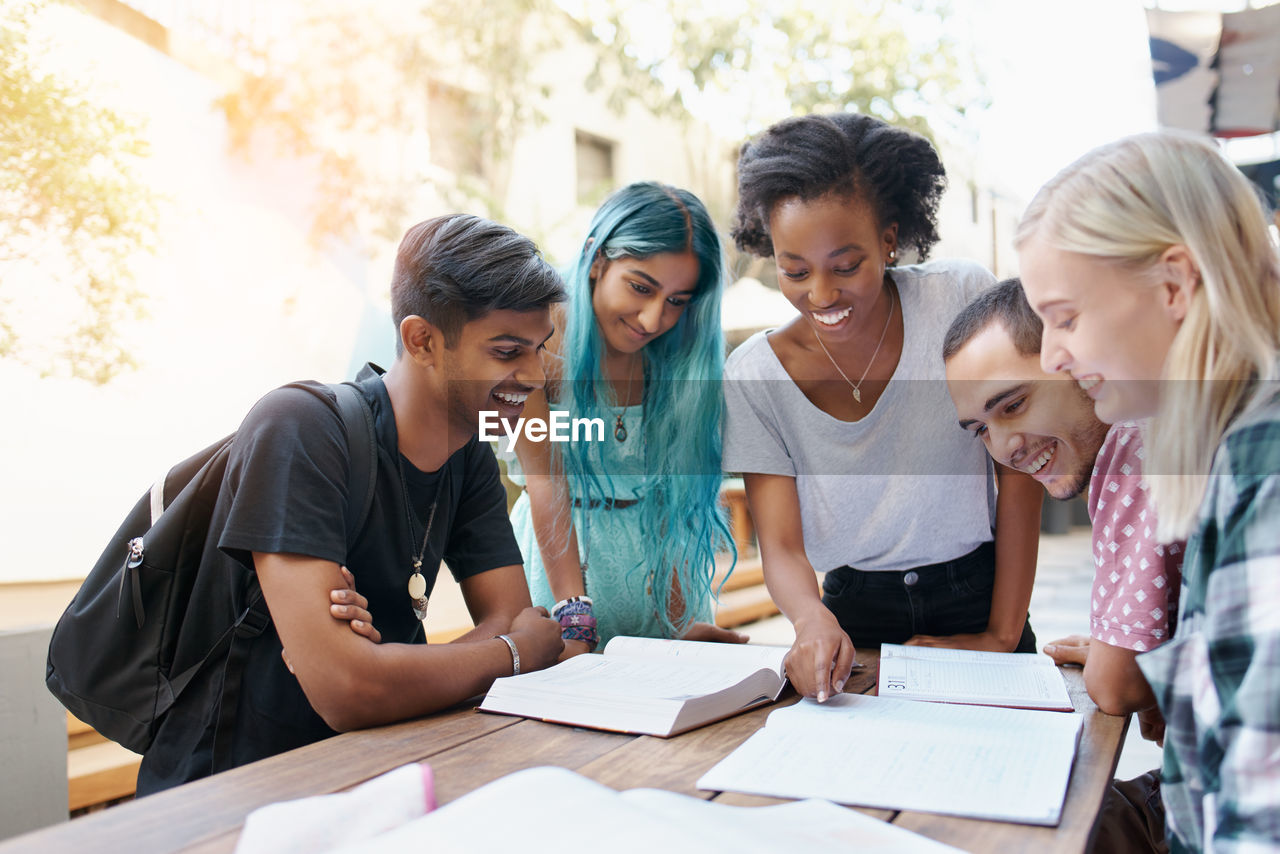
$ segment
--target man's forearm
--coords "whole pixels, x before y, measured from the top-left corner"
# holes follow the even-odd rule
[[[1040,512],[1044,494],[1042,487],[1027,475],[1002,468],[997,509],[995,539],[995,575],[987,632],[1010,650],[1016,648],[1025,624],[1035,575],[1039,538]]]
[[[298,672],[297,676],[309,701],[330,727],[340,732],[397,722],[437,711],[486,691],[496,678],[512,674],[512,656],[504,641],[490,637],[472,642],[435,645],[363,643],[359,655],[335,663],[334,667],[319,673]]]

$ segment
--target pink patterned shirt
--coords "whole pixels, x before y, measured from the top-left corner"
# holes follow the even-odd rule
[[[1089,514],[1092,524],[1095,575],[1091,595],[1091,636],[1110,645],[1141,652],[1154,648],[1170,638],[1176,617],[1185,543],[1162,545],[1155,539],[1156,521],[1147,486],[1141,476],[1144,449],[1140,427],[1132,421],[1112,425],[1096,458],[1089,487]]]

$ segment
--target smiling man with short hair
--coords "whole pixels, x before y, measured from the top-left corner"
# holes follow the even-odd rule
[[[959,416],[959,426],[982,440],[995,461],[1031,474],[1053,498],[1068,499],[1088,489],[1095,575],[1091,591],[1091,637],[1073,636],[1052,642],[1044,650],[1058,662],[1084,665],[1087,691],[1103,712],[1120,715],[1138,712],[1144,736],[1162,741],[1164,728],[1151,689],[1136,663],[1137,655],[1166,641],[1172,635],[1181,577],[1182,545],[1162,545],[1155,540],[1155,517],[1142,476],[1142,432],[1138,423],[1120,423],[1109,427],[1095,416],[1093,401],[1068,374],[1046,374],[1041,367],[1040,352],[1043,324],[1026,301],[1019,279],[1009,279],[982,293],[957,315],[944,341],[947,383]],[[1136,851],[1144,843],[1150,850],[1167,851],[1157,773],[1115,785],[1096,828],[1092,851]]]
[[[565,297],[562,282],[531,241],[506,227],[472,216],[453,214],[411,227],[400,246],[391,289],[398,356],[388,372],[367,365],[354,383],[370,411],[377,458],[367,521],[348,543],[348,517],[360,514],[347,488],[351,443],[332,388],[314,383],[293,384],[269,393],[251,410],[234,439],[191,601],[204,609],[243,611],[257,579],[271,619],[264,633],[247,641],[243,668],[209,667],[165,715],[141,765],[137,791],[146,794],[354,729],[417,717],[482,693],[499,677],[548,666],[563,649],[560,625],[532,606],[494,454],[476,438],[480,410],[496,410],[509,419],[520,416],[526,395],[543,385],[542,349],[553,330],[550,307]],[[425,645],[422,620],[442,559],[457,579],[476,628],[453,643]],[[333,591],[353,594],[351,578],[360,592],[354,606],[364,618],[331,609]],[[371,630],[368,614],[376,615],[382,643]]]

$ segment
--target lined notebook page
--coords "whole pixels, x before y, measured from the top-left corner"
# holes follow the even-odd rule
[[[990,707],[927,703],[842,693],[821,705],[811,700],[771,713],[765,726],[697,782],[698,788],[794,798],[823,798],[852,805],[931,812],[1053,826],[1059,819],[1082,722],[1080,715]]]
[[[883,644],[881,654],[878,686],[880,696],[933,701],[1072,711],[1072,704],[1063,679],[1052,659],[1042,655],[990,652]]]

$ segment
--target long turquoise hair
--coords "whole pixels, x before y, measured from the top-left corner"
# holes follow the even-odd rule
[[[726,267],[721,241],[702,202],[688,191],[652,182],[639,182],[623,188],[608,198],[595,214],[582,249],[565,276],[569,297],[563,342],[560,404],[576,417],[601,418],[611,426],[614,397],[603,375],[604,345],[592,306],[591,264],[599,255],[610,261],[626,257],[642,259],[661,253],[692,251],[700,266],[695,291],[675,327],[644,346],[643,436],[645,467],[649,485],[638,510],[647,548],[628,571],[627,584],[651,584],[652,603],[666,630],[675,636],[686,628],[695,610],[692,604],[710,595],[716,550],[733,546],[719,494],[721,479],[722,380],[725,346],[720,310]],[[613,511],[603,508],[610,478],[598,442],[570,442],[557,445],[572,494],[580,499],[574,518],[585,538],[590,520],[584,516]],[[670,621],[668,599],[677,579],[686,604],[678,624]]]

